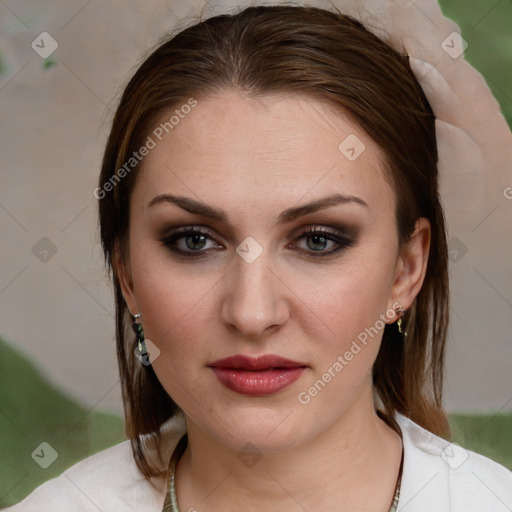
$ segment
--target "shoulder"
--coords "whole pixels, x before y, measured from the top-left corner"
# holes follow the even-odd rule
[[[512,510],[512,472],[488,458],[449,442],[433,434],[402,415],[395,416],[402,430],[404,449],[404,464],[401,495],[398,510],[413,510],[417,512],[436,510],[436,512],[466,512],[487,510],[495,512]]]
[[[36,489],[20,503],[6,509],[5,512],[38,512],[43,509],[48,512],[68,512],[72,510],[76,512],[134,510],[141,512],[160,512],[166,492],[166,478],[157,476],[148,481],[138,468],[133,457],[130,442],[125,441],[119,444],[91,456],[75,464],[58,477],[44,483]],[[184,425],[180,418],[173,418],[164,424],[162,431],[163,458],[169,457],[185,430]],[[158,466],[165,470],[164,464],[153,459]],[[149,446],[148,453],[153,453]]]
[[[112,510],[136,499],[138,495],[147,492],[143,477],[138,471],[132,455],[129,440],[91,456],[77,463],[58,477],[48,481],[41,485],[19,504],[7,509],[8,512],[30,512],[42,509],[53,512],[68,510],[83,511]]]

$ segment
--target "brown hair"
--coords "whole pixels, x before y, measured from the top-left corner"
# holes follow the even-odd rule
[[[135,461],[146,478],[157,473],[145,455],[141,435],[153,433],[158,437],[159,427],[179,409],[164,390],[152,368],[138,363],[134,357],[135,337],[129,326],[128,313],[116,272],[115,249],[119,243],[122,259],[126,259],[130,197],[135,182],[137,166],[120,181],[116,173],[142,144],[162,114],[194,97],[199,98],[234,88],[253,96],[276,93],[297,94],[324,102],[352,117],[384,151],[384,170],[395,191],[397,228],[400,245],[410,240],[417,218],[426,217],[432,225],[430,253],[424,283],[412,306],[404,317],[408,334],[406,343],[394,323],[385,327],[381,348],[373,368],[374,385],[385,419],[397,429],[392,414],[402,413],[433,433],[446,436],[449,432],[449,424],[442,405],[442,391],[445,345],[449,312],[449,295],[445,225],[442,208],[439,200],[435,119],[429,104],[409,65],[408,57],[397,52],[351,17],[312,7],[271,6],[248,8],[236,14],[213,17],[192,26],[165,41],[144,61],[126,87],[116,112],[104,155],[99,185],[103,191],[108,181],[116,180],[109,194],[99,199],[99,218],[102,244],[107,266],[111,272],[115,289],[117,350],[124,401],[127,437],[131,440]]]

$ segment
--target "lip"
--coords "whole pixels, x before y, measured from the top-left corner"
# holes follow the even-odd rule
[[[237,355],[218,360],[208,366],[212,369],[220,383],[232,391],[249,396],[269,396],[287,387],[297,380],[307,368],[305,364],[275,355],[270,354],[258,357],[252,357]]]

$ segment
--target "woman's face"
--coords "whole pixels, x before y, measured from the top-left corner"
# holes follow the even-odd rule
[[[307,441],[342,422],[360,419],[372,408],[371,367],[377,355],[385,323],[394,323],[397,302],[407,309],[421,285],[428,242],[413,253],[399,253],[393,190],[382,174],[380,149],[359,126],[323,103],[297,96],[271,96],[255,100],[233,90],[203,99],[166,134],[145,157],[132,194],[130,210],[129,254],[121,277],[124,295],[131,312],[140,312],[145,335],[161,351],[152,364],[164,388],[196,427],[236,450],[250,441],[261,450],[287,449]]]

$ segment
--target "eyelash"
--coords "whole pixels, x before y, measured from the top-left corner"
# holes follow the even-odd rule
[[[343,249],[353,246],[354,240],[335,232],[322,228],[316,228],[310,227],[294,239],[294,243],[304,238],[306,239],[314,236],[318,236],[334,242],[339,246],[329,251],[321,252],[311,252],[302,249],[300,250],[305,256],[313,258],[326,257],[331,255]],[[160,240],[170,251],[184,257],[193,258],[203,257],[204,253],[210,252],[213,249],[190,251],[184,251],[176,247],[176,242],[180,239],[195,235],[203,236],[210,240],[215,240],[213,236],[208,231],[204,231],[197,228],[184,228],[174,232]]]

